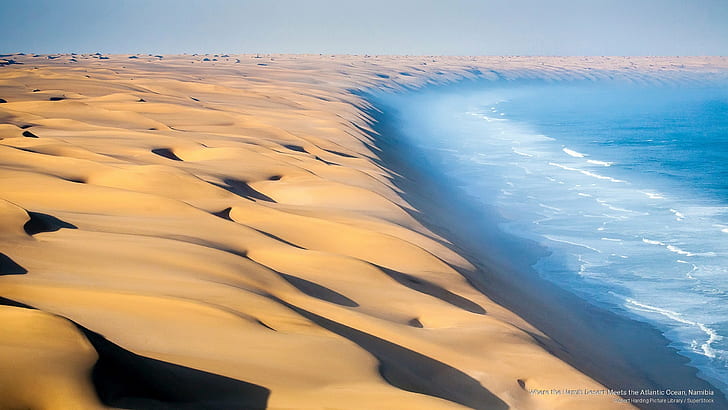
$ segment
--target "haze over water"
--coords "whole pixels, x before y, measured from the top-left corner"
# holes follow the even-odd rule
[[[728,81],[666,84],[650,80],[638,85],[615,81],[493,81],[477,87],[443,87],[382,98],[399,112],[403,132],[441,171],[455,179],[463,189],[483,203],[497,208],[505,220],[498,227],[506,232],[538,242],[551,252],[533,265],[537,273],[599,306],[655,325],[696,368],[719,388],[728,393]]]

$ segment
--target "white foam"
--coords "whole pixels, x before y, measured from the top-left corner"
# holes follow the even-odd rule
[[[484,114],[472,112],[468,112],[465,114],[468,114],[484,120],[488,122],[494,122],[507,121],[506,119],[496,118],[490,117]],[[505,115],[502,112],[501,115]]]
[[[652,192],[645,191],[641,192],[651,199],[664,199],[664,198],[661,194]]]
[[[557,242],[563,243],[588,249],[598,253],[602,253],[600,250],[587,245],[569,241],[568,240],[560,239],[548,235],[544,235],[545,238],[552,241]]]
[[[519,151],[514,148],[512,148],[512,150],[515,154],[520,155],[526,157],[534,157],[534,155]]]
[[[538,140],[553,141],[555,141],[555,138],[549,137],[545,135],[541,134],[536,134],[532,136],[534,137]]]
[[[675,216],[677,221],[680,221],[684,219],[685,218],[684,214],[683,214],[678,211],[674,209],[670,209],[670,213],[671,211]]]
[[[685,275],[688,279],[695,280],[695,279],[692,275],[692,273],[698,270],[698,267],[694,264],[692,264],[692,268],[690,272],[686,273],[686,275]]]
[[[694,256],[697,254],[686,251],[685,251],[673,245],[667,245],[666,248],[672,252],[682,255],[689,256]]]
[[[710,358],[716,358],[716,353],[711,345],[715,342],[721,340],[722,336],[718,335],[714,330],[701,323],[683,318],[681,314],[670,310],[657,307],[641,303],[629,298],[624,298],[628,302],[627,307],[636,310],[660,314],[674,321],[684,324],[697,327],[708,336],[708,340],[701,344],[700,345],[700,350],[697,350],[698,342],[694,340],[691,344],[691,346],[696,353],[700,353]]]
[[[615,163],[611,162],[596,160],[588,159],[587,162],[591,164],[599,165],[603,166],[608,167],[614,164]]]
[[[562,210],[562,209],[546,205],[542,203],[539,203],[538,205],[543,208],[551,210],[558,212],[561,212]]]
[[[580,169],[567,166],[559,163],[549,162],[548,164],[552,166],[560,168],[565,170],[578,172],[584,175],[603,180],[608,180],[615,183],[626,183],[626,181],[617,179],[610,177],[601,175],[588,171]]]
[[[640,212],[635,211],[628,209],[617,207],[610,204],[605,201],[600,199],[596,199],[597,202],[603,206],[604,206],[611,210],[621,212],[631,213],[640,214]],[[646,213],[642,213],[643,215],[647,215]]]
[[[714,256],[715,254],[714,252],[696,253],[686,251],[674,245],[665,243],[657,240],[653,240],[645,238],[642,238],[642,242],[649,244],[656,245],[664,247],[669,251],[677,254],[686,256],[690,257],[697,256]]]
[[[585,157],[585,154],[583,154],[565,147],[561,150],[572,157],[581,158]]]
[[[612,238],[602,237],[601,240],[608,241],[618,242],[622,242],[622,240],[620,239]]]

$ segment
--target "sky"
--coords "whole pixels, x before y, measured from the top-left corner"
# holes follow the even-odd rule
[[[336,54],[472,55],[728,55],[728,0],[368,0],[364,1],[326,0],[0,0],[0,53],[60,53],[77,52],[178,54],[187,53],[313,53]]]

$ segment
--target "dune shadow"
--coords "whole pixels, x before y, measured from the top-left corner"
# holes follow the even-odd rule
[[[211,212],[211,214],[218,217],[229,221],[233,221],[234,222],[235,221],[231,218],[230,213],[232,211],[232,207],[228,207],[220,211],[215,212]]]
[[[36,212],[30,212],[29,210],[28,214],[30,218],[24,225],[25,232],[29,235],[33,235],[44,232],[54,232],[64,228],[67,229],[78,229],[75,225],[68,223],[50,215]]]
[[[353,307],[357,307],[360,305],[353,300],[333,290],[313,282],[294,276],[278,272],[276,273],[300,291],[309,296],[342,306]]]
[[[275,299],[279,302],[319,325],[353,342],[377,358],[381,375],[389,384],[400,389],[443,399],[479,410],[493,410],[508,409],[508,405],[495,395],[485,388],[476,380],[459,370],[437,360],[388,341],[328,319],[290,304],[279,299]]]
[[[99,398],[103,404],[116,408],[142,410],[168,410],[185,409],[226,410],[230,409],[239,410],[266,409],[270,390],[258,385],[187,367],[142,356],[129,351],[111,342],[99,334],[71,321],[86,337],[97,352],[99,357],[93,369],[91,378]],[[31,306],[5,298],[0,297],[0,305],[35,309]]]
[[[307,152],[302,146],[290,144],[283,144],[283,148],[284,147],[290,150],[303,153],[307,153]]]
[[[328,152],[342,157],[349,158],[357,158],[356,156],[345,153],[339,151],[331,150],[325,150]]]
[[[486,310],[478,304],[468,299],[454,293],[435,284],[420,278],[377,265],[380,270],[399,283],[409,288],[436,298],[466,311],[477,314],[486,314]]]
[[[0,276],[7,275],[11,275],[26,274],[28,271],[9,257],[3,253],[0,253]]]
[[[175,155],[171,149],[167,148],[156,148],[151,150],[151,152],[159,156],[161,156],[168,159],[176,161],[181,161],[183,160],[176,155]]]
[[[408,325],[417,328],[424,328],[424,326],[421,321],[417,318],[414,318],[408,321]]]
[[[94,332],[79,326],[99,354],[99,358],[93,370],[92,379],[101,400],[106,405],[117,407],[142,410],[173,409],[265,409],[270,391],[262,386],[170,363],[138,355],[122,348]]]
[[[319,157],[320,156],[315,156],[315,158],[316,160],[321,162],[327,165],[333,165],[338,166],[339,164],[329,161],[326,160]]]
[[[8,306],[17,307],[36,310],[35,309],[35,308],[17,301],[0,296],[0,306]]]
[[[270,202],[275,202],[275,200],[252,188],[246,182],[230,178],[228,178],[223,180],[224,185],[220,184],[213,184],[226,190],[236,195],[251,201],[255,199]]]
[[[278,241],[298,249],[306,250],[306,248],[286,240],[280,237],[268,232],[258,229],[250,227],[252,229],[259,233],[260,233],[270,238]]]

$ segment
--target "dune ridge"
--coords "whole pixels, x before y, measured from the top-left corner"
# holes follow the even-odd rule
[[[622,408],[613,396],[533,395],[529,389],[605,388],[545,350],[533,336],[548,337],[477,290],[460,271],[477,272],[476,267],[416,218],[417,212],[393,181],[398,175],[380,161],[368,102],[358,93],[373,88],[397,90],[476,77],[497,78],[621,76],[625,81],[645,81],[639,70],[661,70],[664,81],[689,81],[685,69],[718,75],[728,64],[727,58],[463,58],[455,57],[285,56],[15,55],[0,56],[0,275],[0,364],[0,408],[524,408]]]

